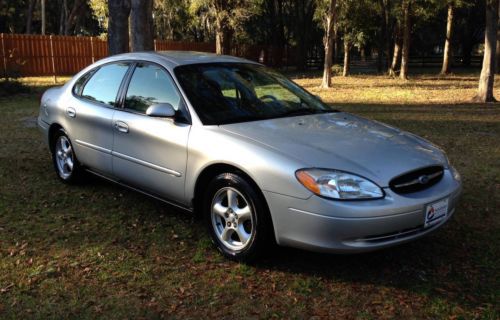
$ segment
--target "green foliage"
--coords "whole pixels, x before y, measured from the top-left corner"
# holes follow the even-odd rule
[[[380,31],[379,19],[377,15],[377,3],[370,0],[339,0],[338,13],[338,28],[342,31],[344,40],[346,39],[353,45],[358,48],[364,47],[370,40],[375,41],[377,40],[376,34]]]
[[[218,0],[191,0],[189,4],[189,11],[192,16],[201,16],[209,25],[214,26],[220,21],[224,26],[234,30],[238,30],[241,29],[246,20],[257,12],[256,2],[249,0],[230,0],[226,1]]]
[[[24,29],[25,23],[25,9],[28,5],[28,1],[22,0],[15,0],[17,1],[9,0],[0,0],[0,32],[12,32],[10,33],[19,32]]]
[[[335,76],[341,76],[343,73],[343,66],[338,64],[336,64],[331,67],[331,74]]]
[[[92,11],[93,16],[95,20],[99,22],[99,25],[104,29],[102,30],[107,30],[108,26],[109,15],[108,8],[107,0],[89,0],[89,5]]]
[[[322,53],[325,15],[330,0],[154,0],[153,18],[156,38],[186,41],[215,41],[216,31],[222,29],[228,33],[232,43],[242,48],[247,45],[269,45],[279,48],[288,55],[288,60],[303,65],[308,56],[316,57]],[[455,7],[455,33],[453,41],[455,52],[470,56],[484,40],[484,0],[409,0],[411,4],[411,55],[426,55],[439,54],[439,49],[444,43],[447,7],[451,2]],[[386,43],[394,44],[402,17],[401,5],[403,0],[337,0],[336,32],[339,39],[346,39],[359,51],[362,47],[367,54],[379,52]],[[74,23],[68,30],[68,35],[106,35],[108,16],[107,0],[85,0],[83,6],[77,10]],[[24,33],[26,28],[29,0],[0,0],[0,32]],[[47,16],[47,34],[64,34],[64,20],[80,0],[46,0]],[[41,21],[40,2],[37,0],[34,8],[31,31],[39,34]],[[385,17],[385,6],[388,14],[387,21]],[[241,49],[239,53],[245,53],[245,49]],[[355,56],[360,54],[353,50]],[[387,30],[383,29],[387,22]]]
[[[155,28],[157,38],[162,39],[177,40],[190,39],[194,36],[195,40],[200,35],[197,31],[197,24],[195,23],[196,17],[192,15],[189,9],[189,1],[185,0],[155,0],[153,12]],[[201,36],[203,40],[205,35]]]

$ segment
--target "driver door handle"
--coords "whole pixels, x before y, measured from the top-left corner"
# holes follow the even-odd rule
[[[125,122],[121,121],[116,121],[114,124],[115,129],[119,131],[120,132],[124,133],[128,133],[129,132],[129,128],[127,124]]]

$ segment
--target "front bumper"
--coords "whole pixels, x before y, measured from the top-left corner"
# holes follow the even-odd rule
[[[404,195],[395,194],[389,188],[385,189],[386,195],[385,199],[365,201],[335,201],[313,196],[305,200],[270,192],[264,192],[267,201],[271,211],[277,243],[281,245],[322,252],[343,253],[352,253],[369,251],[383,248],[407,242],[431,233],[446,223],[453,214],[461,191],[461,184],[453,178],[449,171],[445,170],[444,177],[438,184],[420,192]],[[425,211],[426,205],[448,197],[448,215],[438,223],[428,228],[424,228]]]

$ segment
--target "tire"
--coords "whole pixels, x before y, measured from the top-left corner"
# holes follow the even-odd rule
[[[262,256],[274,244],[271,219],[265,201],[256,188],[241,176],[234,173],[224,173],[216,176],[208,185],[203,202],[203,212],[212,241],[219,251],[227,258],[242,262],[250,262]]]
[[[66,133],[63,129],[59,129],[52,140],[53,141],[51,147],[52,160],[56,174],[60,180],[66,183],[73,184],[81,182],[84,175],[84,171],[77,159],[72,145],[70,140]]]

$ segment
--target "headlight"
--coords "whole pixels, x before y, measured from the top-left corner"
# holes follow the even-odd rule
[[[461,177],[458,171],[454,167],[450,165],[449,167],[452,175],[455,180],[457,181],[461,181]]]
[[[362,199],[378,199],[384,197],[384,191],[374,183],[366,179],[353,174],[335,170],[315,169],[302,169],[297,171],[296,172],[296,177],[300,183],[312,192],[320,196],[335,199],[345,200]]]

